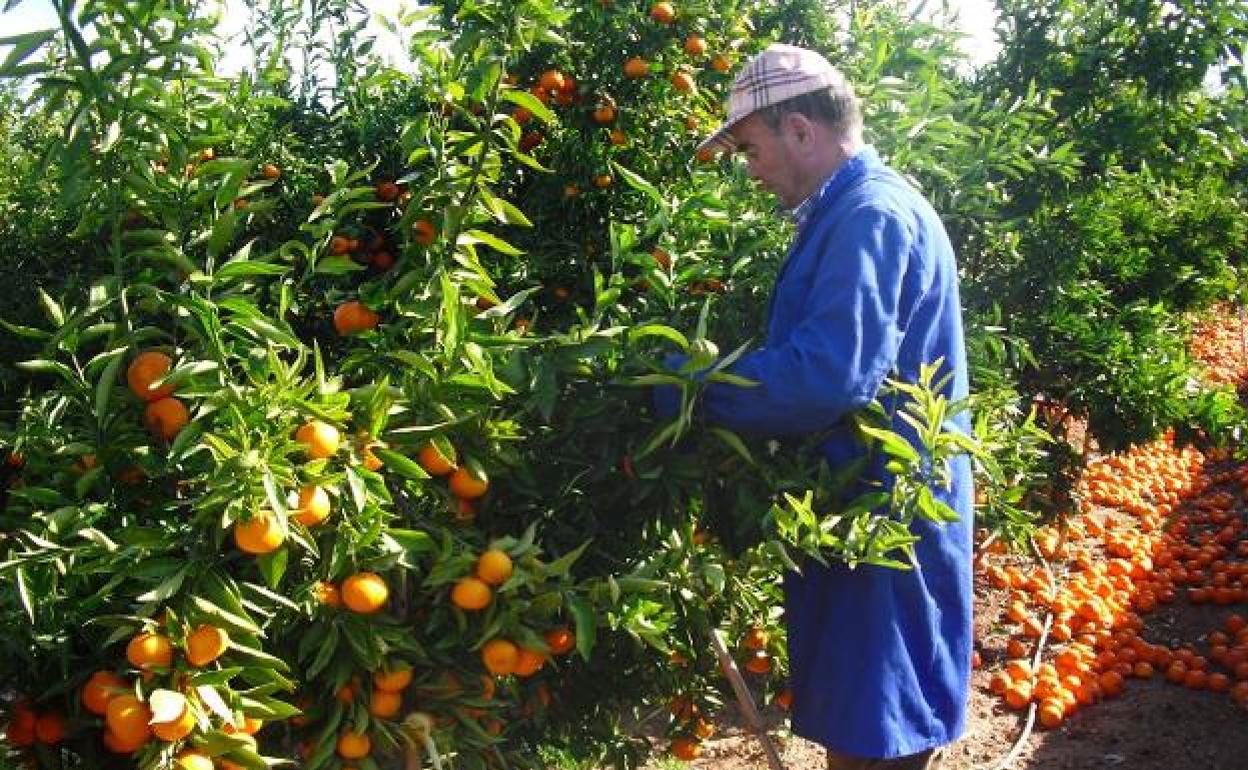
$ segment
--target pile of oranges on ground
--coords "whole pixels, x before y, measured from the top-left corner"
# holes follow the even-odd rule
[[[1212,318],[1196,323],[1189,345],[1190,354],[1204,367],[1205,379],[1214,384],[1233,386],[1241,390],[1248,388],[1248,325],[1243,314],[1228,306],[1216,308]]]
[[[1228,451],[1203,453],[1192,447],[1176,447],[1171,435],[1089,463],[1075,490],[1080,510],[1060,526],[1042,529],[1035,541],[1048,566],[1003,566],[1007,557],[983,555],[978,567],[989,586],[1011,591],[1001,621],[1011,630],[1002,658],[989,683],[1008,709],[1025,710],[1036,704],[1040,725],[1055,728],[1081,709],[1120,694],[1132,680],[1162,677],[1175,684],[1233,699],[1248,708],[1248,621],[1230,607],[1248,601],[1248,540],[1244,540],[1243,504],[1248,491],[1248,464],[1231,464]],[[1145,640],[1143,616],[1177,601],[1226,607],[1226,614],[1195,643],[1167,646]],[[1036,654],[1041,638],[1045,647]]]

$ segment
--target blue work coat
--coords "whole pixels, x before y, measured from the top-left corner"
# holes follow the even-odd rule
[[[874,399],[886,375],[917,382],[920,365],[942,359],[953,377],[946,394],[955,399],[967,396],[968,383],[955,259],[944,226],[928,202],[868,146],[842,165],[808,202],[795,240],[775,284],[764,346],[743,356],[729,371],[760,383],[752,389],[717,383],[706,388],[704,408],[710,421],[749,435],[781,437],[833,429],[833,436],[820,447],[834,468],[864,451],[842,420]],[[967,456],[954,460],[952,488],[933,490],[961,516],[959,522],[941,525],[916,521],[918,568],[907,572],[884,567],[805,564],[802,574],[788,573],[784,583],[795,733],[837,751],[862,757],[888,758],[916,753],[953,742],[963,732],[972,652],[972,470]],[[893,429],[914,439],[912,431],[898,418]],[[887,474],[879,465],[870,472],[887,485]],[[965,413],[952,422],[969,433]]]

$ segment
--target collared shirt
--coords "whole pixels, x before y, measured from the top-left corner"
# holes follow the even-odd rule
[[[820,447],[833,469],[861,456],[864,450],[843,418],[874,400],[886,375],[917,382],[920,366],[942,359],[951,376],[946,395],[953,400],[967,396],[968,382],[955,259],[944,227],[934,210],[899,174],[885,166],[871,147],[863,147],[796,210],[801,225],[774,287],[764,346],[740,357],[729,371],[758,383],[750,389],[712,382],[703,393],[707,419],[739,432],[765,437],[799,436],[830,429],[833,435]],[[961,520],[940,526],[920,519],[912,525],[919,568],[907,571],[882,567],[808,564],[784,580],[795,733],[840,752],[868,758],[893,758],[952,743],[963,732],[969,687],[971,648],[972,473],[969,459],[961,455],[952,461],[952,487],[932,492],[959,513]],[[868,468],[872,478],[889,483],[882,457]],[[898,416],[892,429],[918,443],[913,430]],[[965,412],[952,422],[970,432]]]

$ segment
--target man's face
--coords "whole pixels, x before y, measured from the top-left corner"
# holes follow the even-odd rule
[[[759,115],[755,114],[747,117],[730,130],[737,144],[737,152],[745,159],[749,176],[757,181],[760,186],[778,197],[784,207],[791,209],[801,204],[805,197],[802,191],[801,181],[804,177],[787,124],[783,122],[778,130],[773,131]]]

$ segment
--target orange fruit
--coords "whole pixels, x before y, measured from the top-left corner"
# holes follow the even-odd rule
[[[674,89],[683,93],[690,93],[696,91],[696,83],[692,75],[686,72],[679,71],[671,74],[670,81]]]
[[[615,129],[610,132],[609,137],[610,143],[616,146],[622,146],[628,143],[628,139],[627,135],[623,130]]]
[[[262,168],[262,174],[264,178],[271,181],[276,180],[281,177],[281,169],[276,165],[272,163],[266,163]]]
[[[380,321],[380,316],[361,302],[352,300],[339,305],[335,310],[333,318],[334,326],[339,335],[347,336],[374,329]]]
[[[196,628],[186,639],[186,656],[191,665],[201,667],[216,660],[229,648],[229,638],[227,633],[224,629],[208,624],[204,624]]]
[[[624,65],[624,72],[627,77],[634,78],[641,78],[646,76],[649,71],[649,64],[645,59],[636,56],[628,59]]]
[[[512,560],[506,552],[500,549],[491,549],[481,554],[477,561],[476,568],[476,576],[486,583],[493,586],[503,585],[511,576],[513,571]]]
[[[169,742],[180,740],[191,733],[197,725],[197,720],[188,703],[176,719],[170,721],[153,723],[150,726],[152,732],[157,738]]]
[[[381,718],[391,718],[398,714],[401,706],[402,697],[401,693],[374,689],[369,704],[369,711],[373,716]]]
[[[331,239],[329,247],[331,255],[339,256],[348,254],[352,249],[352,240],[346,236],[340,235],[334,235]]]
[[[746,660],[745,667],[749,672],[757,674],[765,674],[771,671],[771,660],[769,655],[763,650],[758,650]]]
[[[540,652],[524,648],[519,648],[515,665],[513,672],[517,677],[526,678],[534,674],[544,666],[545,658]]]
[[[560,91],[564,90],[565,84],[565,78],[563,74],[556,70],[551,69],[545,71],[540,75],[539,82],[540,87],[548,91]]]
[[[150,739],[150,735],[131,741],[124,740],[120,737],[110,728],[106,726],[102,736],[103,742],[108,750],[114,753],[125,754],[133,753],[142,747]]]
[[[773,699],[773,703],[780,708],[787,711],[792,707],[793,693],[790,688],[785,688],[776,694]]]
[[[576,646],[576,639],[574,634],[570,630],[565,627],[557,627],[547,631],[544,635],[544,640],[553,655],[562,655],[571,651]]]
[[[704,54],[707,47],[705,40],[699,36],[691,34],[686,39],[683,47],[686,54],[696,57]]]
[[[340,443],[340,432],[333,426],[318,420],[310,420],[298,429],[295,435],[296,440],[304,445],[308,457],[312,459],[321,459],[331,457],[338,451]]]
[[[426,246],[432,245],[437,238],[437,228],[430,222],[423,219],[418,219],[413,225],[414,239],[420,244]]]
[[[236,521],[234,525],[234,540],[239,549],[249,554],[260,555],[274,552],[284,543],[285,536],[280,523],[271,511],[259,511],[246,521]]]
[[[343,601],[350,610],[362,614],[370,614],[378,611],[384,606],[388,598],[388,587],[384,580],[376,574],[371,572],[360,572],[349,577],[342,583],[341,592]]]
[[[66,731],[66,723],[65,716],[57,711],[48,711],[38,716],[35,724],[34,733],[38,742],[48,745],[60,744],[64,740]]]
[[[446,457],[434,443],[428,443],[418,452],[418,462],[422,468],[432,476],[442,476],[453,472],[457,466],[454,460]]]
[[[149,402],[145,410],[144,421],[147,428],[153,435],[166,441],[170,441],[189,423],[189,413],[186,407],[177,398],[165,397],[158,400]]]
[[[727,73],[731,68],[731,60],[723,54],[717,54],[712,60],[711,65],[714,70],[721,73]]]
[[[769,641],[769,635],[766,630],[760,627],[752,627],[747,632],[742,640],[742,644],[745,649],[754,650],[763,650],[767,648]]]
[[[338,586],[331,582],[325,581],[320,581],[313,587],[313,593],[315,597],[321,604],[331,607],[338,607],[342,606],[341,594]]]
[[[121,745],[138,747],[145,743],[152,736],[149,724],[152,714],[146,705],[135,696],[127,693],[115,697],[109,701],[105,717],[107,726]]]
[[[172,359],[166,354],[156,351],[145,351],[136,356],[127,369],[126,377],[129,388],[138,397],[146,402],[156,401],[167,397],[175,391],[174,386],[166,384],[156,388],[152,387],[154,382],[168,374],[172,366]]]
[[[490,587],[483,581],[474,577],[465,577],[456,582],[451,592],[450,597],[453,604],[462,609],[470,611],[475,611],[483,609],[491,603],[493,597]]]
[[[400,663],[388,669],[374,672],[373,677],[374,686],[378,691],[400,693],[409,686],[413,677],[413,671],[406,663]]]
[[[650,10],[650,17],[657,22],[664,24],[671,24],[675,18],[675,10],[671,3],[664,1],[653,4]]]
[[[612,175],[605,173],[604,173],[593,176],[593,184],[600,189],[606,189],[610,187],[613,182]]]
[[[401,192],[400,188],[394,181],[383,181],[376,186],[376,195],[379,200],[387,202],[391,202],[398,198]]]
[[[214,766],[213,761],[209,756],[193,750],[187,750],[178,754],[175,760],[175,764],[179,770],[213,770]]]
[[[595,122],[601,125],[606,125],[612,123],[616,116],[616,111],[614,107],[610,105],[600,105],[593,111],[593,118]]]
[[[119,693],[126,691],[128,686],[126,681],[111,671],[100,670],[94,673],[83,686],[81,692],[81,700],[88,712],[103,716],[106,712],[108,701]]]
[[[306,485],[300,489],[298,501],[298,510],[291,514],[291,519],[305,526],[310,527],[320,524],[329,516],[331,508],[330,498],[322,487],[315,485]]]
[[[695,760],[702,755],[702,745],[700,741],[696,739],[688,737],[678,737],[673,740],[670,747],[672,755],[679,759],[687,762]]]
[[[341,733],[337,742],[337,752],[343,759],[360,759],[365,757],[371,752],[371,740],[366,734],[348,730]]]
[[[515,671],[519,658],[519,650],[514,643],[506,639],[496,638],[489,641],[482,647],[481,652],[482,661],[487,671],[496,676],[505,676]]]
[[[155,667],[167,668],[172,664],[173,656],[173,647],[168,638],[160,634],[152,632],[142,632],[131,639],[126,648],[126,655],[129,662],[136,668],[146,670]],[[119,733],[119,737],[126,737]]]
[[[461,499],[472,500],[483,496],[488,489],[488,480],[484,477],[479,478],[465,467],[459,467],[451,474],[448,484],[452,494]]]

